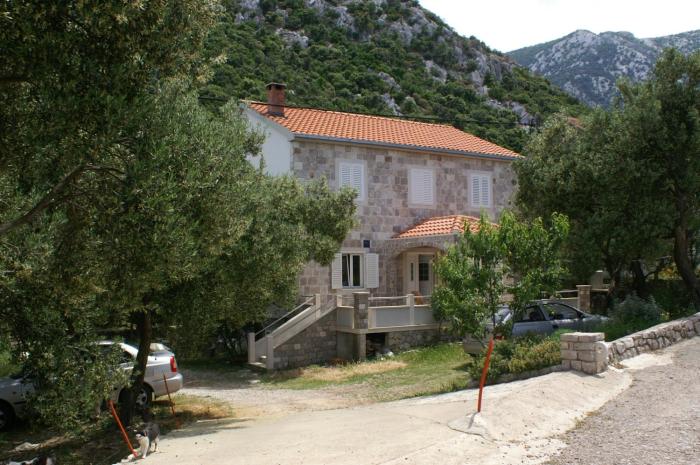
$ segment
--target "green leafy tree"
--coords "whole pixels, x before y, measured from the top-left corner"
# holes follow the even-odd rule
[[[516,312],[521,311],[529,301],[541,296],[543,292],[550,294],[555,290],[565,270],[561,263],[561,246],[568,232],[568,220],[561,214],[552,214],[549,226],[540,218],[528,223],[518,221],[511,212],[502,214],[500,226],[493,225],[482,215],[476,232],[472,232],[468,227],[455,245],[451,246],[444,255],[439,258],[436,264],[436,274],[440,280],[433,295],[433,299],[438,318],[449,323],[454,331],[460,335],[470,334],[482,339],[488,329],[485,325],[489,320],[495,325],[495,316],[499,306],[504,303],[507,293],[512,296],[511,307]],[[496,329],[507,332],[507,328]]]
[[[634,275],[634,287],[639,295],[646,296],[645,273],[640,264],[672,253],[677,268],[696,304],[700,304],[700,287],[695,275],[698,214],[700,207],[700,121],[700,53],[684,56],[673,49],[662,54],[650,78],[642,84],[619,83],[621,98],[610,111],[600,110],[574,124],[562,116],[551,120],[529,145],[525,152],[527,157],[516,165],[520,184],[517,203],[531,217],[558,210],[570,217],[573,230],[568,245],[571,262],[578,264],[583,278],[602,263],[619,286],[622,270],[630,269]]]
[[[46,421],[65,428],[93,414],[95,404],[117,384],[109,374],[113,358],[94,363],[101,356],[95,342],[103,328],[136,324],[139,349],[128,394],[141,391],[154,320],[199,321],[207,328],[209,320],[254,321],[272,299],[288,298],[301,260],[328,261],[352,225],[353,192],[332,193],[325,184],[266,178],[246,160],[257,151],[261,137],[249,131],[233,101],[212,112],[199,105],[196,87],[205,70],[200,59],[201,43],[214,18],[215,4],[193,1],[114,3],[65,2],[60,5],[8,2],[0,13],[2,48],[13,53],[0,67],[2,140],[0,187],[0,321],[13,340],[15,357],[21,360],[39,388],[31,403]],[[133,414],[133,393],[123,402],[125,421]],[[191,303],[212,304],[212,312]],[[215,307],[214,300],[234,292]]]

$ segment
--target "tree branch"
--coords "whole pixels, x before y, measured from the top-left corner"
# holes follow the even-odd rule
[[[80,164],[71,171],[48,192],[32,209],[15,219],[5,223],[0,224],[0,236],[4,235],[20,226],[30,223],[41,213],[53,204],[56,197],[60,194],[76,179],[85,171],[86,165]]]

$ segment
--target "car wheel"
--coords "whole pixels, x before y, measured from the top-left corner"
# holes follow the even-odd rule
[[[140,392],[136,397],[135,401],[135,405],[137,410],[143,410],[150,407],[150,405],[153,399],[153,391],[148,385],[143,385],[143,386]]]
[[[3,402],[0,402],[0,431],[4,431],[10,428],[14,421],[14,413],[11,407],[7,404]]]

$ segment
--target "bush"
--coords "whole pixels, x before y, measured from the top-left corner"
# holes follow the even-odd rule
[[[650,290],[655,300],[659,305],[668,315],[668,319],[671,320],[690,315],[695,312],[691,298],[682,280],[676,279],[661,279],[650,282]]]
[[[661,310],[652,297],[648,301],[639,297],[635,294],[630,294],[623,302],[615,306],[611,314],[612,319],[618,323],[634,323],[647,324],[647,327],[655,325],[661,321]]]
[[[495,381],[500,375],[521,373],[560,364],[561,360],[559,335],[557,334],[548,337],[536,336],[530,336],[506,340],[499,340],[495,343],[486,380]],[[480,355],[476,356],[467,365],[467,370],[472,379],[479,380],[484,364],[486,348]]]

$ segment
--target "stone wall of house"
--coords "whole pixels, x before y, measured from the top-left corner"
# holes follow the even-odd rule
[[[660,324],[642,331],[635,333],[608,343],[608,363],[614,363],[644,353],[664,348],[687,338],[693,337],[700,334],[700,312],[689,317],[679,319],[669,322]]]
[[[480,209],[471,207],[469,199],[470,186],[469,175],[474,171],[491,173],[493,208],[486,211],[493,219],[497,219],[503,209],[510,207],[516,183],[512,162],[456,155],[444,155],[377,148],[365,146],[307,141],[295,141],[293,145],[292,172],[299,179],[312,179],[325,177],[333,189],[338,186],[337,175],[338,161],[362,161],[365,165],[365,176],[367,187],[366,200],[358,204],[357,213],[358,225],[348,236],[343,244],[344,248],[363,249],[363,240],[371,240],[370,247],[364,251],[380,254],[379,265],[380,288],[371,290],[373,295],[401,295],[403,283],[396,277],[397,267],[400,268],[396,255],[385,256],[384,248],[394,235],[416,224],[423,219],[431,217],[458,214],[479,216]],[[416,207],[409,205],[409,171],[411,167],[433,169],[435,174],[436,201],[434,207]],[[315,293],[327,294],[334,293],[330,286],[330,269],[310,262],[299,278],[300,292],[309,295]]]
[[[390,332],[386,334],[386,339],[385,344],[391,351],[396,352],[404,351],[412,348],[430,345],[436,343],[438,340],[438,334],[437,330],[421,330],[419,331],[402,331]]]
[[[274,369],[282,369],[293,368],[328,362],[337,356],[336,312],[334,310],[280,346],[274,349]]]

